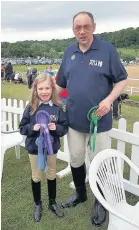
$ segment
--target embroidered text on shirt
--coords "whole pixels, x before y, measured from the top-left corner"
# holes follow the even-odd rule
[[[103,66],[103,61],[97,60],[90,60],[89,65],[101,67]]]

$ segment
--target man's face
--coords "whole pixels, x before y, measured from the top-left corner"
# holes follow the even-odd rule
[[[95,30],[95,23],[93,23],[90,17],[86,14],[81,14],[75,17],[77,18],[74,19],[73,26],[73,31],[76,38],[79,43],[79,44],[84,45],[82,46],[89,44],[92,39],[93,34]]]

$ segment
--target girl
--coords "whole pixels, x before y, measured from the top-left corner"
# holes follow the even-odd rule
[[[42,214],[41,188],[40,173],[37,169],[37,160],[38,148],[36,144],[36,140],[39,136],[40,124],[36,124],[36,113],[40,110],[44,110],[48,112],[50,116],[51,122],[48,126],[50,133],[53,138],[52,146],[54,155],[47,155],[47,165],[48,163],[47,180],[48,190],[49,206],[48,204],[49,209],[59,217],[63,217],[64,215],[63,211],[60,207],[56,202],[56,154],[60,148],[60,138],[66,134],[68,130],[66,117],[65,113],[60,106],[60,101],[57,95],[54,82],[50,76],[45,74],[38,75],[33,84],[31,99],[23,114],[23,116],[19,126],[20,128],[20,132],[22,135],[26,135],[25,147],[29,154],[29,158],[31,163],[32,176],[31,180],[32,190],[34,201],[34,221],[39,222],[41,218]]]

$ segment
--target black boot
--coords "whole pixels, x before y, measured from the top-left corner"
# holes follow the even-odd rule
[[[71,165],[71,169],[74,183],[75,184],[76,192],[73,196],[69,197],[69,199],[65,202],[64,202],[60,205],[64,208],[74,207],[78,204],[86,201],[87,199],[87,195],[86,188],[85,184],[86,172],[85,164],[83,164],[83,165],[77,168],[73,168]]]
[[[41,220],[42,214],[42,209],[41,194],[41,182],[39,182],[35,183],[31,178],[32,192],[33,192],[34,204],[34,220],[35,222],[39,222]]]
[[[92,224],[99,227],[100,226],[105,222],[107,216],[107,212],[106,210],[96,198],[95,197],[95,201],[91,217],[91,220]],[[104,196],[98,184],[98,188],[103,197],[104,197]]]
[[[59,217],[64,217],[64,213],[60,206],[56,203],[56,179],[52,180],[47,179],[49,180],[47,180],[48,187],[48,191],[49,203],[48,207],[53,213]]]

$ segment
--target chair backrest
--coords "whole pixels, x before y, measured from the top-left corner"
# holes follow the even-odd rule
[[[89,180],[92,191],[96,191],[96,196],[98,191],[99,194],[99,192],[97,186],[99,185],[106,200],[111,206],[115,206],[118,202],[119,203],[126,201],[123,180],[123,175],[122,166],[123,162],[121,161],[125,160],[130,166],[135,167],[138,171],[139,173],[139,170],[125,155],[114,149],[105,149],[97,154],[93,161],[91,163],[89,173]],[[98,196],[101,195],[100,193]]]

